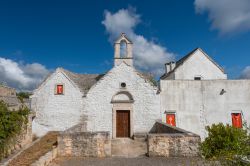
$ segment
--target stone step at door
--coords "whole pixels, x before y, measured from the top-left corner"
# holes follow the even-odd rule
[[[147,143],[146,141],[138,140],[133,140],[129,138],[116,138],[111,140],[111,149],[112,157],[126,157],[131,158],[136,157],[145,156],[147,152]]]

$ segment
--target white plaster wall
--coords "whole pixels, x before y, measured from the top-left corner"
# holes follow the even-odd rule
[[[175,112],[176,114],[176,123],[177,127],[188,130],[200,135],[201,127],[202,125],[200,121],[200,116],[202,108],[202,94],[200,93],[201,89],[201,87],[199,81],[187,81],[183,83],[185,81],[160,80],[161,86],[161,91],[160,96],[161,104],[162,120],[165,124],[166,122],[166,116],[165,112]]]
[[[231,80],[229,81],[216,81],[216,83],[215,83],[211,81],[207,81],[204,87],[204,95],[206,99],[204,104],[206,109],[205,114],[207,124],[211,125],[211,124],[220,122],[231,124],[232,124],[231,113],[234,112],[241,112],[243,115],[243,121],[247,122],[248,127],[250,124],[250,80]],[[227,92],[222,95],[220,95],[220,93],[223,88]]]
[[[113,100],[118,100],[125,101],[129,101],[130,100],[129,96],[128,96],[125,94],[116,94],[118,95],[114,96]]]
[[[195,51],[193,55],[188,59],[180,66],[176,69],[174,79],[178,80],[182,79],[189,80],[194,80],[194,77],[197,76],[202,76],[202,79],[206,80],[219,79],[227,79],[227,75],[222,72],[218,67],[205,56],[203,52],[198,49],[199,50]]]
[[[231,117],[231,112],[242,112],[243,116],[243,120],[246,122],[249,127],[250,123],[250,80],[218,80],[208,81],[168,80],[161,80],[161,112],[172,110],[176,111],[177,121],[177,126],[186,130],[191,131],[195,133],[200,135],[203,140],[206,137],[205,126],[219,123],[221,122],[225,124],[232,124]],[[227,92],[222,95],[219,95],[222,89],[223,89]],[[162,118],[165,123],[166,121],[165,114],[162,114]]]
[[[110,131],[112,136],[112,111],[113,105],[111,102],[113,96],[118,92],[122,90],[125,90],[132,94],[134,100],[133,107],[133,122],[130,123],[134,125],[132,132],[148,132],[152,127],[156,119],[160,119],[160,104],[159,95],[156,94],[157,88],[152,86],[151,84],[147,82],[137,74],[134,68],[123,63],[118,66],[116,66],[111,70],[94,86],[89,91],[85,100],[85,107],[84,109],[88,115],[88,122],[87,129],[90,131]],[[120,89],[120,83],[124,81],[127,85],[126,89]]]
[[[60,69],[57,69],[38,89],[33,92],[31,103],[31,109],[36,112],[36,116],[33,122],[33,133],[39,136],[44,135],[48,131],[62,131],[78,123],[81,118],[81,113],[83,109],[83,102],[82,98],[83,94],[80,91],[65,75]],[[55,84],[64,84],[64,95],[55,95]]]

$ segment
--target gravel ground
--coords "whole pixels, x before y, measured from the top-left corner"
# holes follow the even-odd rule
[[[50,166],[155,166],[201,166],[206,165],[204,166],[208,166],[211,164],[205,164],[205,161],[200,158],[150,158],[146,157],[134,158],[118,158],[115,157],[111,158],[102,158],[104,159],[96,158],[59,158],[54,161]]]

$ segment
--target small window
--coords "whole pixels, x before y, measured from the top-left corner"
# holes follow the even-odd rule
[[[176,126],[176,120],[175,113],[167,113],[166,116],[166,123],[172,126]]]
[[[201,77],[200,76],[196,76],[195,78],[194,76],[194,80],[201,80]]]
[[[126,88],[126,84],[127,83],[123,82],[120,84],[121,88]]]
[[[241,113],[233,113],[231,114],[232,118],[232,126],[238,128],[242,128],[242,117]]]
[[[56,85],[56,94],[60,95],[64,94],[64,89],[63,85],[59,84],[61,85]]]

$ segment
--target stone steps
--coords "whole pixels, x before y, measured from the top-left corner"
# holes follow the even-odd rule
[[[122,157],[133,158],[143,156],[145,156],[147,152],[147,141],[146,143],[145,139],[133,140],[129,138],[117,138],[111,140],[111,149],[112,157]]]

